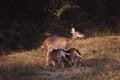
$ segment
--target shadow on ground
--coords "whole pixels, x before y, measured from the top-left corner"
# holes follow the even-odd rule
[[[54,70],[50,67],[46,68],[46,69],[42,67],[39,65],[30,65],[30,64],[25,66],[21,65],[5,66],[1,65],[0,68],[0,80],[56,80],[71,79],[71,78],[73,79],[77,76],[82,77],[80,78],[86,77],[86,79],[89,75],[93,75],[93,72],[97,74],[95,75],[98,76],[104,72],[109,71],[107,72],[112,71],[118,70],[119,72],[120,70],[120,65],[119,61],[115,60],[116,59],[106,58],[91,58],[93,59],[89,59],[83,60],[83,61],[80,67],[72,68],[68,67],[64,69]]]

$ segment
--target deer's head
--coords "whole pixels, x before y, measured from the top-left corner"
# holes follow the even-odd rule
[[[73,37],[77,38],[82,37],[84,37],[84,34],[76,31],[75,30],[73,27],[71,30],[71,32],[73,36]]]

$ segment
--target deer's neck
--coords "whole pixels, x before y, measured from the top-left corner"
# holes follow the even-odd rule
[[[68,41],[67,45],[64,47],[67,48],[75,42],[76,39],[77,38],[72,36]]]

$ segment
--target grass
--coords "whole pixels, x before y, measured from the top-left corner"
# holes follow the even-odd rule
[[[118,36],[105,36],[107,37],[102,37],[90,38],[85,40],[81,40],[75,41],[77,42],[73,44],[72,47],[74,46],[79,49],[79,52],[80,50],[82,54],[88,55],[92,54],[93,56],[95,53],[95,57],[97,54],[100,58],[100,56],[105,56],[106,54],[106,56],[112,53],[120,53],[120,45],[119,47],[120,41],[120,37]]]
[[[68,68],[56,70],[55,71],[52,67],[44,68],[45,62],[45,55],[44,51],[39,48],[37,50],[33,50],[24,52],[15,52],[9,55],[3,56],[0,57],[0,80],[120,80],[120,36],[106,36],[102,37],[97,37],[86,39],[78,40],[70,47],[74,47],[78,49],[81,53],[83,57],[82,59],[82,63],[80,67],[72,68]]]

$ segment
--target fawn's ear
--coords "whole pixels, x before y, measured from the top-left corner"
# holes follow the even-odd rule
[[[74,33],[75,31],[75,29],[73,27],[71,30],[71,33]]]

